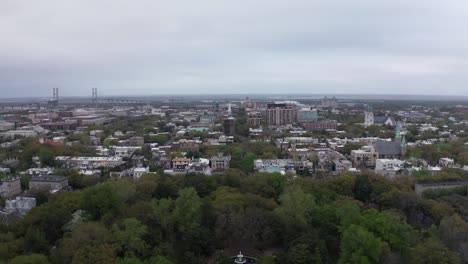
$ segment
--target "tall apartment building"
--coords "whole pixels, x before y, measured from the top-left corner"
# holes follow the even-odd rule
[[[297,122],[301,123],[306,122],[315,122],[318,120],[318,116],[317,111],[316,109],[304,108],[297,111]]]
[[[266,120],[268,125],[277,126],[291,124],[297,122],[297,110],[296,105],[292,104],[282,103],[272,103],[267,105],[266,116]]]
[[[322,105],[320,106],[327,108],[337,108],[338,106],[338,101],[335,96],[331,98],[328,98],[326,95],[322,100]]]
[[[223,131],[226,136],[234,136],[235,134],[235,120],[232,116],[228,116],[223,119]]]
[[[249,127],[256,128],[260,127],[261,125],[262,120],[262,116],[260,112],[256,111],[252,112],[249,112],[247,115],[247,119]]]
[[[371,146],[365,146],[360,149],[351,151],[351,157],[353,164],[355,167],[359,167],[374,168],[376,163],[376,159],[378,158],[378,152],[376,152],[375,148]]]

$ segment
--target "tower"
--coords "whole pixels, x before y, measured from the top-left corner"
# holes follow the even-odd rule
[[[228,116],[231,116],[232,114],[231,103],[229,100],[228,107],[228,111],[227,109]]]
[[[407,144],[405,136],[403,136],[401,142],[401,151],[403,153],[401,153],[403,157],[406,153],[407,145]]]
[[[96,107],[97,105],[97,88],[92,88],[92,101],[93,107]]]
[[[59,101],[58,100],[58,88],[53,88],[53,100]]]
[[[230,116],[226,116],[228,117],[224,117],[223,122],[223,131],[226,136],[234,136],[235,134],[235,121],[234,117]]]
[[[374,115],[372,110],[372,106],[368,106],[366,110],[364,112],[365,117],[364,124],[365,127],[368,127],[374,124]]]
[[[48,101],[48,106],[54,108],[52,107],[57,107],[58,103],[58,88],[53,88],[53,98]]]
[[[396,130],[395,141],[400,142],[401,140],[401,123],[399,120],[397,123]]]
[[[231,103],[229,100],[228,106],[227,115],[225,115],[222,121],[223,127],[223,131],[226,136],[234,136],[235,134],[235,120],[233,116],[232,115]]]

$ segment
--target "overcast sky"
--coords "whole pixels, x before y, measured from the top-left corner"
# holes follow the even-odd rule
[[[201,0],[169,1],[91,0],[57,1],[0,0],[0,97],[35,96],[49,96],[53,87],[59,87],[61,96],[91,95],[91,87],[97,87],[101,95],[260,93],[415,94],[468,95],[468,2],[460,0],[325,0],[321,1],[307,0]]]

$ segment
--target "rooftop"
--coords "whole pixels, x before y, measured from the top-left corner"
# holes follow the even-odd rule
[[[54,175],[46,175],[42,176],[35,176],[31,177],[30,182],[62,182],[66,180],[67,180],[67,178],[62,176]]]

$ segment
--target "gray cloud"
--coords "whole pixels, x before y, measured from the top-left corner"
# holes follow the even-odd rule
[[[244,93],[358,93],[386,94],[391,93],[467,95],[468,43],[468,4],[455,0],[437,1],[375,0],[330,0],[326,1],[296,0],[288,1],[254,0],[228,1],[210,0],[188,1],[131,1],[117,0],[43,1],[5,0],[0,2],[0,89],[2,97],[47,95],[52,87],[60,87],[61,95],[90,95],[90,87],[98,87],[100,93],[110,95]]]

